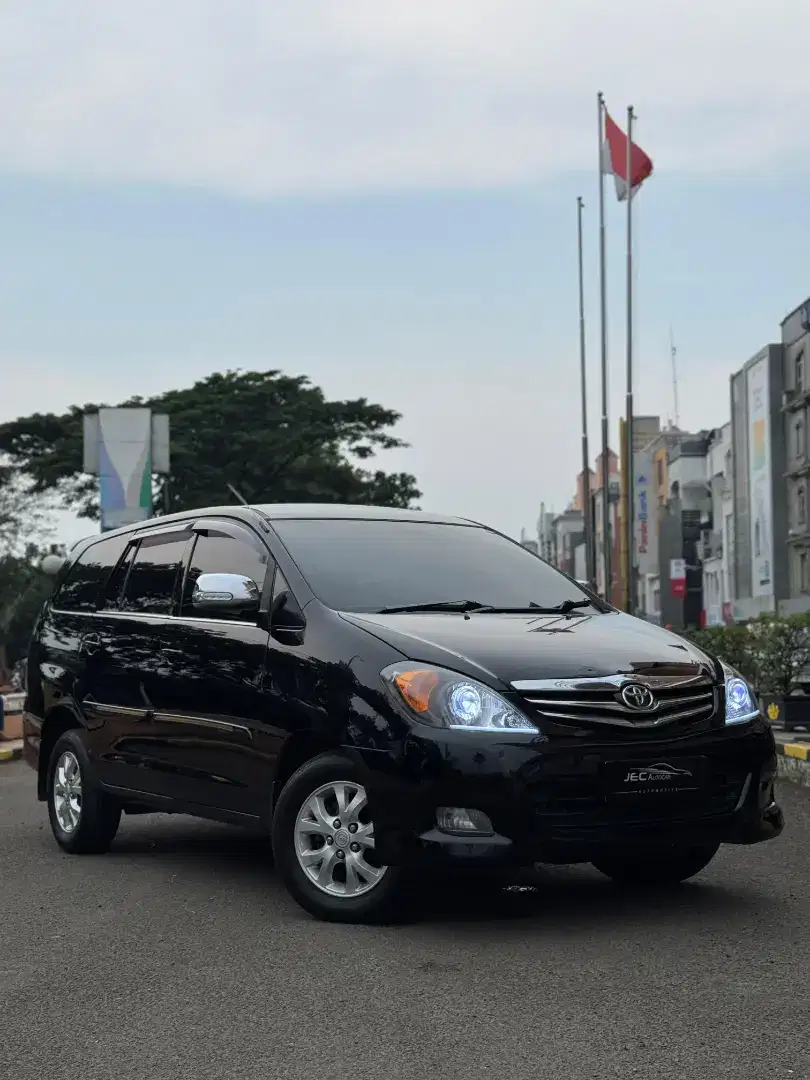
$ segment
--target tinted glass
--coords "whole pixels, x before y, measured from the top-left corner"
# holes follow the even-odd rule
[[[267,550],[246,533],[244,540],[221,534],[211,533],[197,537],[184,587],[182,614],[200,616],[190,604],[195,582],[202,573],[230,573],[248,577],[262,590],[270,560]],[[216,618],[233,618],[256,622],[256,613],[233,613],[223,612],[217,614]]]
[[[104,594],[103,607],[108,608],[114,608],[118,606],[121,599],[124,585],[137,548],[137,544],[131,544],[109,578]]]
[[[568,599],[583,600],[586,596],[576,585],[523,547],[483,528],[405,521],[339,520],[286,520],[272,523],[317,597],[332,609],[350,611],[374,611],[388,606],[469,600],[498,607],[555,606]]]
[[[128,577],[121,606],[123,610],[142,613],[169,614],[172,610],[174,594],[183,555],[187,547],[188,538],[174,534],[174,538],[150,537],[141,541]]]
[[[115,536],[95,543],[82,554],[69,572],[54,601],[56,607],[64,610],[75,611],[93,611],[100,605],[105,586],[130,537],[126,536]]]

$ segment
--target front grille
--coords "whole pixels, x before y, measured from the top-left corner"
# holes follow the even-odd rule
[[[612,729],[629,734],[637,730],[653,735],[658,728],[669,736],[680,729],[694,730],[709,723],[719,704],[718,690],[707,677],[666,681],[637,679],[584,680],[530,684],[514,684],[531,710],[559,731]],[[632,683],[652,691],[655,703],[653,708],[641,710],[629,708],[622,697],[622,690]]]

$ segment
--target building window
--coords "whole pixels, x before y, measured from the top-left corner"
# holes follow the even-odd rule
[[[664,473],[663,462],[661,458],[659,458],[656,463],[657,477],[657,484],[659,488],[663,487],[664,483]]]
[[[795,455],[797,459],[802,459],[805,455],[805,431],[803,419],[798,419],[795,424]]]
[[[797,524],[803,527],[806,523],[806,494],[804,486],[800,486],[797,490]]]
[[[804,352],[802,349],[797,355],[795,359],[795,389],[797,393],[803,392],[805,386],[804,359]]]
[[[806,551],[801,551],[798,558],[799,564],[799,588],[802,593],[807,593],[809,584],[808,577],[808,555]]]

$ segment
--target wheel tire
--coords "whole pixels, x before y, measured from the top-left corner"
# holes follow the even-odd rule
[[[719,849],[719,844],[708,847],[676,848],[658,853],[634,857],[609,857],[593,862],[594,867],[619,884],[659,887],[677,885],[697,875],[710,863]]]
[[[48,766],[47,783],[47,802],[51,827],[56,841],[63,850],[71,854],[100,854],[108,850],[118,830],[121,814],[121,805],[116,799],[102,791],[92,778],[92,771],[80,730],[69,730],[58,739],[52,751]],[[63,781],[70,771],[75,768],[78,779],[78,798],[67,798],[74,811],[67,815],[76,822],[71,829],[67,827],[64,791],[77,791],[74,778],[67,789]]]
[[[386,867],[378,883],[356,896],[335,895],[316,885],[298,860],[298,819],[315,793],[329,785],[342,783],[363,788],[363,780],[360,770],[348,757],[338,753],[325,753],[307,762],[288,780],[279,797],[274,812],[272,828],[273,849],[276,866],[287,889],[300,906],[316,918],[326,921],[349,923],[378,923],[398,921],[403,917],[407,895],[405,870],[398,867]],[[339,851],[334,838],[329,850]],[[325,805],[332,805],[327,794]],[[322,843],[326,851],[326,837]]]

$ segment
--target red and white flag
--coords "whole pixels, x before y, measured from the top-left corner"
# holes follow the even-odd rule
[[[602,163],[602,173],[614,176],[618,200],[625,201],[628,192],[627,157],[628,138],[605,110],[604,116],[605,124]],[[649,156],[635,143],[631,143],[630,162],[630,195],[634,195],[644,182],[653,173],[653,163]]]

